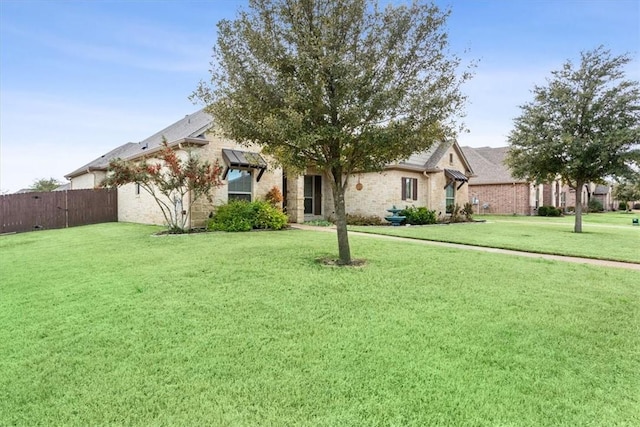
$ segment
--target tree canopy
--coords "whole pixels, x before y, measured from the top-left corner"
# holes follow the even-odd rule
[[[616,56],[602,46],[593,50],[581,53],[580,63],[576,65],[568,61],[558,70],[552,72],[546,86],[535,86],[533,90],[534,100],[520,107],[523,113],[514,120],[514,128],[509,135],[510,151],[506,161],[514,176],[541,183],[559,178],[576,191],[576,203],[575,232],[582,232],[582,187],[590,182],[602,182],[605,177],[613,176],[622,177],[636,175],[640,156],[640,86],[638,82],[626,78],[624,67],[631,62],[631,57],[625,54]]]
[[[59,187],[63,183],[56,178],[50,177],[52,178],[42,178],[36,179],[33,183],[29,188],[30,190],[40,192],[47,192],[52,191]]]
[[[436,141],[454,137],[461,125],[455,121],[460,116],[465,98],[460,91],[460,85],[471,76],[468,70],[460,70],[461,59],[449,52],[445,24],[449,14],[432,4],[388,5],[382,10],[376,2],[364,0],[250,0],[248,10],[240,11],[236,19],[219,21],[210,83],[201,83],[193,96],[204,102],[225,136],[240,142],[260,144],[265,153],[273,155],[288,171],[302,172],[309,166],[323,173],[331,185],[337,222],[340,263],[349,265],[351,258],[346,229],[345,193],[350,176],[355,173],[381,170],[387,164],[428,148]]]
[[[627,179],[623,180],[615,185],[613,192],[613,197],[619,201],[627,204],[627,210],[631,210],[633,206],[629,203],[640,200],[640,174],[635,182]]]

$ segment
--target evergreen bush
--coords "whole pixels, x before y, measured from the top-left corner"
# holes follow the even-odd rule
[[[430,210],[425,207],[407,207],[398,213],[400,216],[404,216],[406,217],[404,222],[405,224],[418,225],[435,224],[437,222],[437,218],[435,210]]]
[[[283,212],[266,201],[246,202],[248,201],[230,201],[228,204],[217,207],[216,211],[212,218],[208,221],[207,229],[213,231],[226,231],[230,232],[249,231],[253,229],[266,229],[279,230],[285,228],[287,224],[287,217]]]

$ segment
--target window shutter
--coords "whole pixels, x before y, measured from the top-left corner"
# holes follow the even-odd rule
[[[413,178],[413,180],[412,185],[413,197],[412,197],[414,201],[417,200],[417,186],[418,182],[417,178]]]
[[[401,178],[402,190],[402,200],[406,200],[407,199],[406,188],[406,182],[407,178]]]

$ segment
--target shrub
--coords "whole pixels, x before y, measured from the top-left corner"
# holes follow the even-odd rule
[[[464,206],[462,210],[462,214],[464,215],[466,221],[472,221],[472,217],[474,213],[473,210],[473,206],[471,203],[467,202]]]
[[[456,204],[452,206],[449,221],[452,223],[463,222],[464,220],[462,216],[461,207],[457,204]]]
[[[267,202],[252,202],[255,214],[255,219],[253,223],[253,228],[262,229],[280,230],[286,227],[288,222],[287,216],[278,208]]]
[[[437,220],[435,210],[429,210],[425,207],[407,207],[398,213],[401,216],[406,216],[404,223],[414,225],[436,224]]]
[[[374,215],[366,216],[368,215],[350,214],[346,214],[346,221],[348,225],[373,226],[382,225],[384,224],[383,220],[379,217]]]
[[[597,199],[593,198],[589,200],[588,205],[588,211],[591,212],[603,212],[604,210],[602,202]]]
[[[627,203],[625,202],[620,202],[618,208],[620,210],[627,210]]]
[[[232,201],[225,205],[219,206],[207,225],[207,230],[218,231],[226,231],[230,232],[249,231],[253,229],[268,229],[279,230],[283,228],[287,225],[287,216],[279,209],[265,201],[261,202]]]
[[[274,186],[266,195],[265,197],[265,201],[274,206],[279,206],[281,202],[282,204],[283,198],[281,191],[278,188]]]
[[[562,215],[562,209],[551,206],[540,206],[538,209],[538,216],[554,217],[558,217]]]

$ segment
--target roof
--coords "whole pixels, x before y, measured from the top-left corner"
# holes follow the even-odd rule
[[[474,185],[489,184],[522,183],[528,181],[521,179],[517,179],[512,176],[510,171],[504,162],[510,147],[466,147],[460,147],[473,168],[475,176],[470,179],[469,184]]]
[[[106,170],[109,164],[112,159],[124,157],[128,152],[132,151],[137,147],[136,143],[129,142],[116,148],[86,164],[65,176],[68,179],[93,171],[102,170]]]
[[[472,166],[459,146],[456,141],[443,141],[433,145],[427,150],[413,154],[406,159],[394,164],[388,165],[387,168],[400,168],[408,170],[431,172],[437,172],[442,170],[436,166],[451,147],[456,151],[465,167],[465,171],[461,173],[471,176],[475,173]]]
[[[608,185],[605,185],[597,184],[593,192],[594,195],[605,195],[609,194],[610,188]]]
[[[227,166],[223,174],[223,179],[225,179],[230,169],[240,168],[243,169],[252,168],[259,169],[260,171],[255,182],[258,182],[267,168],[267,164],[263,157],[258,153],[229,149],[223,149],[222,152],[224,160]]]
[[[214,119],[202,109],[192,114],[188,115],[169,126],[141,141],[137,143],[130,142],[122,145],[92,161],[65,176],[67,179],[78,176],[91,171],[102,170],[106,170],[110,161],[116,158],[131,159],[151,153],[159,150],[164,139],[171,145],[182,141],[191,144],[203,145],[199,141],[204,141],[204,135],[207,130],[211,128]]]

